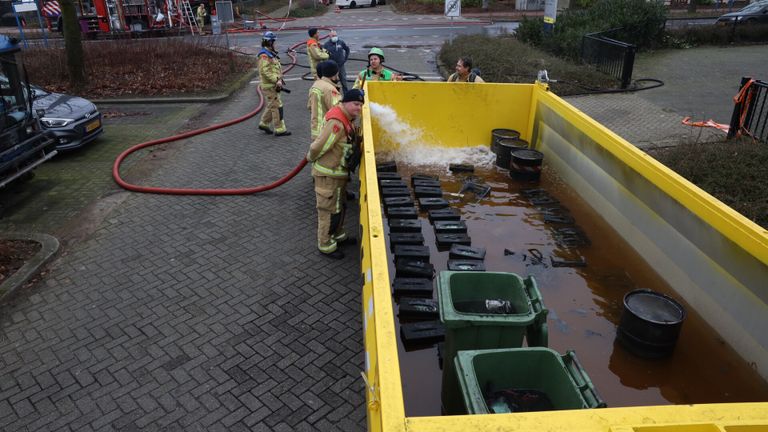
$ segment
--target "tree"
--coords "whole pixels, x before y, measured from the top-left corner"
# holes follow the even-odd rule
[[[68,72],[70,83],[73,90],[78,90],[83,88],[87,82],[84,67],[84,58],[82,45],[80,28],[75,8],[74,0],[60,0],[62,19],[63,33],[64,37]]]

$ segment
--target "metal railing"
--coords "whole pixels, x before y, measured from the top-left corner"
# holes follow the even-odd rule
[[[595,66],[597,70],[620,80],[622,89],[628,88],[631,82],[636,50],[635,45],[609,38],[607,35],[619,29],[613,29],[607,31],[587,34],[582,37],[581,58],[583,62]]]
[[[739,135],[747,135],[753,137],[759,141],[768,142],[768,82],[757,80],[753,80],[748,77],[743,77],[741,83],[741,89],[737,97],[733,112],[728,134],[728,138],[732,138]]]

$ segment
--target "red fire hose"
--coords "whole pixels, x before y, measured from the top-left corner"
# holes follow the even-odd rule
[[[300,172],[308,162],[303,158],[300,163],[286,175],[274,182],[264,185],[242,188],[220,189],[163,188],[159,187],[141,186],[126,182],[120,175],[119,168],[124,159],[134,152],[144,148],[180,140],[230,126],[252,118],[262,110],[264,103],[263,93],[259,87],[257,91],[260,99],[258,106],[252,111],[240,117],[221,123],[176,135],[141,143],[131,147],[120,154],[113,164],[112,174],[115,181],[119,186],[127,190],[144,193],[182,195],[244,195],[262,192],[275,188],[287,182]],[[295,66],[297,61],[295,54],[288,52],[293,62],[282,72],[287,73]],[[288,50],[292,50],[305,42],[301,42],[291,46]]]

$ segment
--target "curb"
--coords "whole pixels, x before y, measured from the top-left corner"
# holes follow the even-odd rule
[[[212,103],[224,101],[229,98],[258,74],[258,69],[254,68],[239,78],[234,82],[222,93],[205,96],[207,95],[169,97],[123,98],[91,99],[94,104],[134,104],[155,103],[159,104],[164,103]]]
[[[37,233],[30,233],[12,232],[10,233],[0,234],[0,239],[9,240],[25,240],[34,241],[41,244],[41,249],[32,257],[19,269],[0,285],[0,302],[8,298],[19,288],[25,283],[45,264],[50,261],[54,254],[58,251],[60,244],[57,238],[47,234]]]

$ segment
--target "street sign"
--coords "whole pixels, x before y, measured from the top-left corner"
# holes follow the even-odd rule
[[[19,13],[24,12],[37,11],[37,4],[33,1],[29,2],[24,2],[14,3],[13,6],[15,12]]]
[[[445,17],[461,17],[461,0],[445,0]]]

